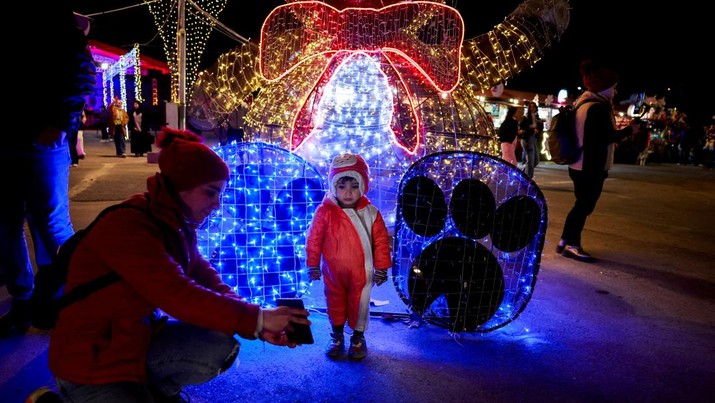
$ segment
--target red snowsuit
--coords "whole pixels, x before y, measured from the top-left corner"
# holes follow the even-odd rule
[[[379,210],[363,195],[359,200],[356,208],[341,209],[335,197],[328,193],[316,211],[308,232],[306,250],[308,267],[321,267],[321,254],[323,258],[322,270],[323,274],[328,317],[332,325],[343,325],[347,319],[349,327],[356,331],[366,331],[368,322],[370,297],[373,282],[373,267],[377,270],[386,270],[391,267],[391,261],[389,240],[386,226]]]

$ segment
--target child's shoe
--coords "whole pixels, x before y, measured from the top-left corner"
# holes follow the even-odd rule
[[[348,356],[351,359],[357,360],[362,359],[367,355],[367,348],[364,336],[351,336],[351,344],[349,349]]]
[[[328,357],[335,358],[341,356],[344,352],[345,347],[344,340],[344,335],[342,334],[331,333],[331,339],[326,349],[326,354]]]

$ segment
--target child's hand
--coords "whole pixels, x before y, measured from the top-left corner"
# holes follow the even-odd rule
[[[320,280],[321,276],[321,271],[319,267],[310,267],[312,268],[308,268],[308,270],[309,278],[314,281],[316,280]]]
[[[388,274],[387,276],[387,270],[375,270],[373,275],[373,279],[376,286],[380,286],[387,281]]]

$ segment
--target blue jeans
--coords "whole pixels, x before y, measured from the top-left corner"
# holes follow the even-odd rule
[[[33,290],[34,276],[24,226],[27,221],[34,247],[35,261],[38,267],[49,266],[59,246],[67,240],[74,232],[70,218],[68,193],[70,157],[67,139],[48,147],[37,145],[11,146],[0,146],[0,171],[5,173],[5,187],[7,191],[3,197],[3,207],[0,213],[0,284],[6,284],[10,295],[19,300],[28,300]]]
[[[533,178],[534,172],[534,168],[538,165],[539,161],[538,139],[533,134],[525,139],[520,140],[521,145],[524,153],[525,158],[525,162],[524,170],[529,178]]]
[[[147,361],[148,385],[134,382],[122,382],[94,385],[75,384],[56,377],[57,384],[65,401],[74,402],[91,402],[114,403],[137,402],[154,402],[150,390],[165,396],[176,396],[185,385],[194,385],[208,382],[231,367],[238,355],[241,343],[233,337],[220,332],[198,327],[173,320],[170,320],[153,338],[148,352]]]
[[[119,156],[125,155],[126,147],[125,137],[124,136],[123,125],[113,125],[113,133],[112,135],[115,146],[116,155]]]

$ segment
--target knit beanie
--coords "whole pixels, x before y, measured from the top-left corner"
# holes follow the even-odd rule
[[[159,168],[163,176],[167,178],[174,187],[177,192],[188,190],[204,184],[220,180],[228,180],[230,176],[228,167],[221,157],[216,154],[213,150],[203,143],[203,138],[190,131],[163,127],[158,135],[157,144],[161,149],[158,159]]]
[[[359,183],[359,188],[361,196],[366,194],[369,189],[369,167],[361,156],[354,154],[346,154],[335,157],[332,161],[329,172],[329,190],[332,195],[336,195],[336,184],[339,179],[346,176],[353,178]]]
[[[591,59],[581,62],[581,73],[584,86],[590,91],[597,93],[612,87],[618,83],[618,75],[614,70],[607,66]]]

